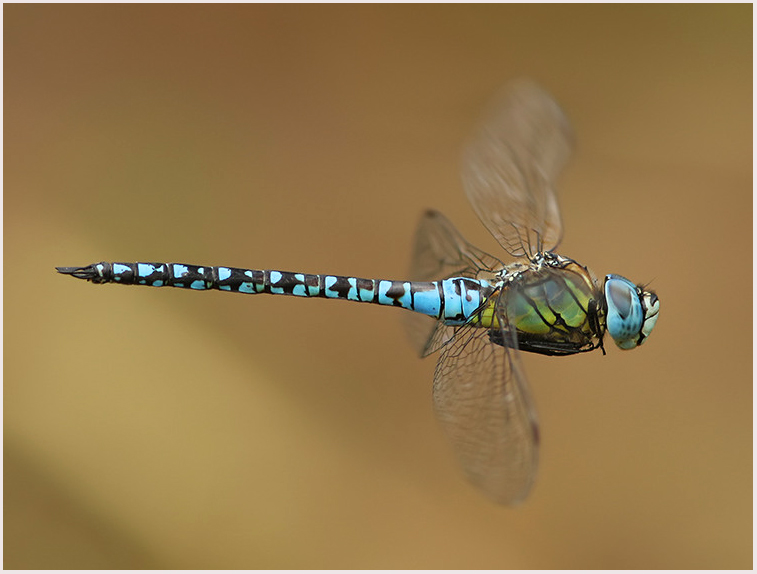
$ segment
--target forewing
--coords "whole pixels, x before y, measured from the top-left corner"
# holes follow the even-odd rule
[[[469,480],[493,500],[501,504],[514,505],[525,499],[534,481],[538,460],[538,425],[524,374],[516,351],[514,333],[502,332],[512,349],[491,343],[486,329],[465,326],[457,329],[454,339],[443,348],[435,371],[433,396],[437,415]]]
[[[500,244],[514,257],[531,256],[542,250],[551,250],[557,246],[562,236],[562,226],[558,204],[553,185],[569,157],[573,146],[573,134],[567,119],[558,105],[549,94],[532,82],[521,80],[510,85],[497,97],[464,152],[462,176],[466,193],[477,215]]]
[[[502,267],[502,262],[471,245],[460,234],[444,215],[434,210],[428,210],[421,218],[415,236],[410,274],[410,280],[431,281],[454,276],[475,277],[478,271]],[[442,347],[452,338],[454,330],[440,321],[417,313],[404,314],[404,321],[411,340],[421,356],[427,356]]]

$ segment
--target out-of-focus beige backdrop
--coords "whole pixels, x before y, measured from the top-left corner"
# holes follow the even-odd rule
[[[201,6],[5,5],[4,482],[5,567],[29,568],[750,568],[752,564],[752,249],[752,6]],[[94,285],[57,275],[52,268],[107,260],[173,261],[403,279],[412,235],[422,209],[437,207],[477,246],[501,254],[466,202],[459,180],[459,150],[487,100],[507,79],[532,76],[554,94],[574,123],[579,147],[559,186],[566,234],[560,250],[602,274],[612,271],[652,285],[663,302],[657,329],[643,349],[564,358],[524,357],[543,427],[542,465],[532,496],[517,510],[493,506],[464,481],[431,410],[432,359],[418,360],[405,339],[399,310],[329,301]]]

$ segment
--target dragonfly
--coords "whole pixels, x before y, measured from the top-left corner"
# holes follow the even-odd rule
[[[651,333],[660,311],[657,294],[616,274],[607,274],[601,283],[586,266],[556,252],[564,231],[554,184],[570,156],[574,143],[573,131],[562,109],[546,91],[528,79],[510,83],[497,95],[464,149],[462,175],[465,192],[477,216],[509,256],[508,263],[469,244],[442,214],[431,209],[423,214],[415,236],[410,281],[369,279],[346,276],[170,263],[135,263],[99,262],[83,267],[58,267],[57,272],[96,283],[113,283],[261,294],[338,299],[395,307],[414,312],[407,315],[408,328],[421,356],[439,354],[433,378],[433,405],[438,418],[468,479],[494,502],[514,506],[526,499],[537,475],[539,443],[538,419],[520,355],[521,351],[550,356],[565,356],[602,349],[606,331],[620,349],[627,350],[641,346]]]

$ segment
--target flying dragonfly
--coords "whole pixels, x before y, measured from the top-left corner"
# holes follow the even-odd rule
[[[563,231],[554,183],[572,152],[573,134],[566,116],[548,93],[528,80],[512,82],[497,96],[464,151],[462,174],[465,192],[479,219],[514,261],[507,263],[469,244],[441,213],[429,210],[421,217],[413,250],[412,282],[293,272],[168,263],[96,263],[83,267],[58,267],[58,272],[96,283],[162,286],[253,294],[273,294],[345,300],[397,307],[414,312],[407,321],[421,356],[439,353],[433,383],[433,406],[468,479],[489,498],[501,504],[515,505],[527,498],[537,473],[539,437],[537,418],[519,351],[560,357],[600,349],[607,331],[620,349],[632,349],[644,343],[658,320],[659,302],[657,295],[619,275],[607,274],[601,284],[586,266],[555,252]]]

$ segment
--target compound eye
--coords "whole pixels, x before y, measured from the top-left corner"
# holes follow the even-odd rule
[[[605,282],[605,297],[607,304],[606,326],[609,333],[620,349],[631,349],[639,345],[641,341],[639,336],[644,322],[644,310],[636,286],[628,280],[618,275],[607,275]]]
[[[631,311],[632,297],[635,296],[635,292],[632,292],[625,283],[617,280],[609,280],[606,286],[606,295],[608,300],[608,304],[612,306],[614,310],[622,319],[626,319],[630,315]]]

